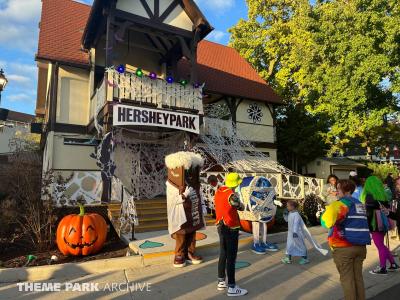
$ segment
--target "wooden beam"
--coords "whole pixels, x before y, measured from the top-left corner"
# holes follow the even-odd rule
[[[162,45],[160,41],[159,41],[157,36],[151,33],[145,35],[148,36],[148,37],[160,51],[166,52],[170,49],[167,49]]]
[[[159,37],[164,44],[165,44],[168,49],[172,48],[173,47],[173,43],[167,38],[161,36]]]
[[[160,14],[159,9],[160,5],[159,0],[154,0],[154,18],[157,19],[159,18],[159,12]]]
[[[52,70],[51,80],[51,84],[50,91],[51,89],[50,97],[49,122],[49,131],[54,131],[56,122],[57,110],[58,87],[59,66],[59,63],[55,63]]]
[[[140,0],[141,3],[144,8],[150,19],[153,19],[154,17],[153,13],[148,5],[149,4],[145,1],[147,0]]]
[[[161,22],[164,22],[165,20],[174,9],[178,6],[180,1],[176,0],[174,0],[169,6],[162,14],[159,18],[160,23]]]
[[[96,48],[98,44],[98,43],[103,35],[104,34],[104,30],[106,27],[107,21],[106,23],[106,18],[102,18],[102,19],[97,32],[95,37],[93,41],[93,44]]]
[[[191,60],[192,60],[193,56],[187,44],[186,45],[186,41],[182,38],[184,37],[178,36],[177,35],[178,40],[180,43],[183,55],[190,59]]]
[[[124,22],[120,22],[116,21],[113,23],[117,26],[122,26],[127,22],[130,24],[129,27],[131,30],[143,33],[155,35],[155,36],[168,40],[172,38],[174,38],[175,40],[176,35],[165,33],[146,27],[136,24],[133,22],[126,21]]]
[[[154,20],[152,20],[139,16],[133,14],[128,12],[116,9],[115,14],[116,17],[134,22],[134,23],[149,27],[160,31],[178,36],[181,36],[190,39],[192,38],[192,32],[187,30],[182,29],[166,24],[158,22],[154,22]]]
[[[110,7],[107,16],[107,21],[106,42],[106,57],[105,61],[106,67],[111,67],[113,64],[113,58],[114,38],[115,40],[114,33],[114,22],[116,6],[116,0],[110,0]]]
[[[190,49],[192,54],[191,65],[191,80],[193,83],[197,83],[198,81],[198,73],[197,54],[197,49],[198,43],[200,39],[200,29],[198,28],[196,28],[195,32],[194,37],[191,43],[191,49]]]

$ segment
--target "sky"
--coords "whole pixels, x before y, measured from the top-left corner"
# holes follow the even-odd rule
[[[0,68],[4,69],[5,74],[9,81],[8,85],[2,93],[0,107],[27,113],[34,114],[36,100],[37,78],[37,70],[35,60],[35,55],[37,50],[38,28],[41,10],[41,0],[0,0]],[[246,18],[247,14],[247,8],[244,0],[195,0],[204,14],[215,29],[207,38],[208,39],[218,43],[227,44],[229,40],[229,34],[227,30],[238,22],[240,18]],[[91,4],[93,0],[80,0],[80,2]]]

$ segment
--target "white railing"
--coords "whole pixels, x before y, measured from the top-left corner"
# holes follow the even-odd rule
[[[90,103],[90,119],[91,119],[95,116],[97,116],[99,112],[103,107],[106,103],[106,88],[105,81],[103,80],[100,85],[92,96]]]
[[[323,179],[306,177],[299,175],[294,175],[278,173],[247,173],[245,174],[241,174],[241,177],[252,176],[263,176],[269,179],[274,188],[278,199],[295,199],[299,200],[303,199],[307,196],[313,194],[321,197],[322,190],[324,183]],[[223,185],[226,173],[222,172],[208,172],[202,175],[202,190],[207,202],[207,205],[211,208],[213,208],[213,203],[214,195],[219,186]]]
[[[165,108],[189,110],[197,111],[199,114],[203,114],[202,93],[202,87],[195,87],[190,84],[184,85],[177,83],[169,83],[160,79],[152,79],[148,76],[144,75],[140,77],[133,73],[127,72],[121,74],[111,68],[105,74],[105,81],[107,85],[106,91],[106,97],[107,101],[112,101],[115,99],[134,102],[140,105],[144,104],[148,105],[152,105],[159,108]]]

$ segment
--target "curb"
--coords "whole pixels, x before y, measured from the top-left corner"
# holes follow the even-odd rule
[[[31,267],[27,267],[4,269],[0,269],[0,283],[14,283],[24,281],[40,281],[54,279],[62,279],[75,278],[92,274],[123,270],[125,269],[143,267],[143,257],[139,256],[130,256],[126,257],[113,258],[77,263],[68,263],[55,265]]]
[[[155,253],[97,260],[78,263],[69,263],[44,266],[0,269],[0,283],[13,283],[25,281],[43,281],[53,279],[62,279],[75,278],[93,274],[139,268],[161,264],[170,263],[174,255],[174,251],[167,251]],[[201,254],[205,256],[217,255],[219,252],[219,242],[213,243],[197,247]],[[268,241],[274,243],[281,244],[286,242],[287,231],[268,235]],[[239,250],[243,250],[248,247],[252,241],[252,237],[246,237],[239,240]],[[323,234],[327,232],[323,227],[313,227],[308,229],[314,235]]]

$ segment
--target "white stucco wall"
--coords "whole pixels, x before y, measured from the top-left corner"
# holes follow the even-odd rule
[[[90,92],[89,89],[89,71],[81,69],[69,67],[60,67],[59,69],[58,88],[56,122],[60,123],[82,125],[87,125],[89,121]]]

